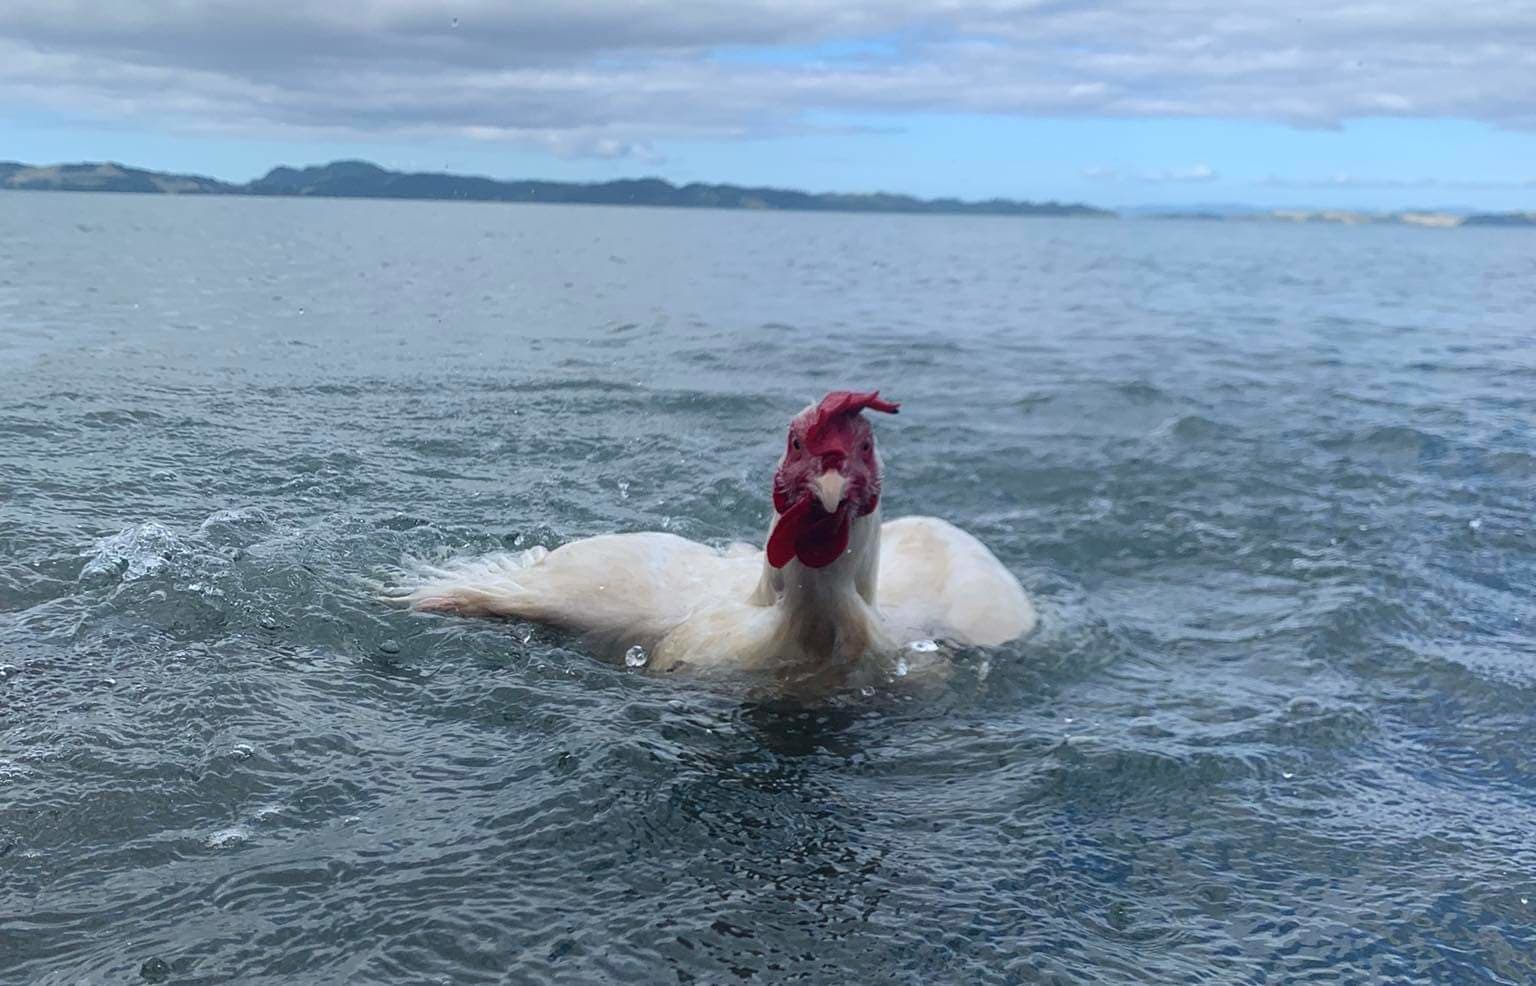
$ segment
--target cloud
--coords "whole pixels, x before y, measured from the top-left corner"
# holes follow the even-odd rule
[[[568,154],[645,157],[659,140],[680,137],[745,138],[811,131],[829,114],[944,112],[1067,116],[1259,119],[1320,128],[1367,116],[1452,117],[1536,129],[1536,5],[1526,0],[1394,0],[1299,0],[1286,4],[1234,6],[1225,0],[1110,0],[1094,4],[1023,0],[591,0],[577,5],[555,0],[360,0],[339,5],[300,0],[119,0],[9,0],[0,6],[0,100],[9,105],[144,120],[185,129],[227,132],[479,137],[528,144]],[[1209,176],[1169,172],[1154,181],[1209,181]]]
[[[1084,169],[1082,173],[1084,177],[1094,180],[1118,182],[1129,180],[1146,183],[1198,183],[1214,181],[1220,176],[1209,164],[1199,163],[1191,166],[1148,171],[1130,172],[1119,168],[1104,166],[1092,166]]]
[[[1155,171],[1142,174],[1139,180],[1156,183],[1167,182],[1206,182],[1215,180],[1218,176],[1214,169],[1203,163],[1187,167]]]
[[[1399,178],[1360,176],[1347,173],[1337,173],[1324,177],[1288,177],[1270,176],[1256,183],[1261,187],[1292,189],[1421,189],[1436,188],[1462,190],[1480,190],[1536,188],[1536,178],[1513,180],[1440,179],[1431,177]]]

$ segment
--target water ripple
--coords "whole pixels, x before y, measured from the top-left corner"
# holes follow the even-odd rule
[[[1536,759],[1526,738],[1535,680],[1528,324],[1529,242],[1376,228],[1326,229],[1105,224],[306,201],[244,202],[25,195],[1,215],[6,311],[25,311],[0,370],[0,897],[0,948],[16,981],[281,982],[1525,982],[1535,980]],[[877,386],[905,404],[880,430],[889,511],[947,515],[983,537],[1040,601],[1040,631],[1006,648],[956,652],[950,683],[928,691],[893,681],[809,705],[752,693],[740,681],[657,677],[598,662],[556,631],[492,621],[425,619],[378,606],[367,580],[403,557],[518,550],[612,530],[665,529],[718,543],[761,538],[768,478],[789,416],[829,386]]]

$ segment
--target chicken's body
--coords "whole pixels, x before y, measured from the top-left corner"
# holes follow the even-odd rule
[[[725,668],[774,671],[836,683],[865,660],[885,656],[914,641],[930,639],[995,646],[1031,631],[1036,614],[1020,584],[977,539],[943,520],[912,516],[882,524],[878,507],[878,463],[867,440],[865,447],[875,465],[868,511],[860,513],[823,495],[828,511],[798,500],[781,514],[776,509],[766,552],[741,543],[720,550],[665,533],[606,535],[576,541],[549,552],[539,548],[517,554],[497,554],[421,569],[418,582],[401,588],[394,597],[416,608],[529,619],[582,634],[588,646],[612,657],[641,646],[654,670]],[[828,536],[835,540],[832,551],[817,549]]]

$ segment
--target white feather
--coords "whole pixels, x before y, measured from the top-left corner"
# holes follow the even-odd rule
[[[780,570],[768,566],[762,551],[740,543],[718,550],[665,533],[607,535],[576,541],[551,551],[537,548],[517,554],[498,553],[433,565],[419,564],[386,597],[417,609],[520,618],[554,625],[583,635],[588,645],[613,659],[637,643],[650,653],[650,669],[731,667],[837,679],[863,660],[888,655],[907,642],[927,638],[994,646],[1028,633],[1035,624],[1035,611],[1019,583],[976,538],[940,519],[912,516],[881,525],[878,511],[853,522],[848,552],[828,566],[812,569],[793,559]]]

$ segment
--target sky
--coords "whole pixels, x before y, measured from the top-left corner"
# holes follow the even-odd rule
[[[1536,0],[927,0],[347,0],[6,0],[0,7],[0,160],[48,163],[99,159],[243,182],[274,167],[360,157],[391,168],[575,180],[641,176],[831,190],[1084,201],[1108,206],[1242,204],[1276,207],[1536,209]]]

